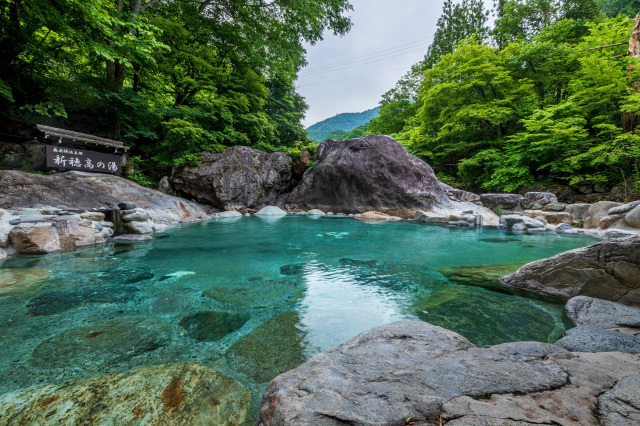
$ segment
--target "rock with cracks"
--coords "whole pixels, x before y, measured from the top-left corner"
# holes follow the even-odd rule
[[[619,302],[623,304],[640,307],[640,236],[606,239],[591,246],[570,251],[525,265],[513,274],[502,278],[501,282],[507,286],[566,300],[576,296],[586,296]]]
[[[461,424],[507,424],[536,423],[574,425],[592,424],[596,422],[597,396],[612,388],[622,378],[635,375],[640,367],[640,358],[636,355],[621,353],[572,353],[553,345],[534,342],[509,343],[487,348],[478,348],[456,333],[421,322],[405,322],[383,326],[364,333],[348,342],[313,358],[299,367],[275,378],[267,388],[259,412],[258,425],[290,425],[311,424],[320,426],[348,424],[367,425],[390,424],[437,424],[443,420],[465,419]]]

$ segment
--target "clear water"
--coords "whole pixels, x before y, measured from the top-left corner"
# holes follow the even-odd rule
[[[586,236],[512,235],[493,229],[471,230],[432,226],[412,222],[366,223],[349,219],[296,217],[267,220],[253,217],[184,226],[170,229],[148,242],[110,244],[68,253],[32,257],[18,256],[0,263],[0,285],[11,271],[21,276],[23,284],[31,269],[40,279],[0,295],[0,393],[45,382],[59,382],[114,371],[125,371],[139,366],[198,359],[241,382],[254,393],[253,410],[270,378],[375,326],[402,320],[424,320],[459,332],[480,346],[519,340],[555,341],[568,325],[562,304],[529,295],[513,293],[497,286],[495,277],[514,271],[519,265],[595,242]],[[496,268],[456,268],[479,265],[509,265]]]

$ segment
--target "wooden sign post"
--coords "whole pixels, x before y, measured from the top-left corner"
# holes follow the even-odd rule
[[[75,148],[69,148],[53,145],[46,145],[46,164],[48,168],[63,170],[79,170],[91,172],[96,172],[118,174],[122,173],[122,157],[118,155],[104,153]]]

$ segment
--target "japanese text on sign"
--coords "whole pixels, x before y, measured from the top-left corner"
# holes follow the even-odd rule
[[[47,167],[52,168],[70,170],[80,170],[96,172],[112,173],[117,174],[121,173],[121,156],[117,155],[62,147],[46,145],[47,163]]]

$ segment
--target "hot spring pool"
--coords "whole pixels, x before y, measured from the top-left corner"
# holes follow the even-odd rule
[[[496,285],[497,277],[511,273],[522,264],[596,242],[588,236],[516,235],[493,229],[470,230],[426,225],[412,222],[367,223],[345,218],[291,216],[279,219],[241,218],[172,228],[145,243],[113,243],[74,252],[39,256],[18,256],[0,263],[0,393],[36,384],[65,381],[113,371],[126,371],[139,366],[197,359],[240,382],[254,393],[254,410],[267,383],[278,374],[373,327],[401,320],[423,320],[458,332],[480,346],[520,340],[555,341],[569,325],[562,304],[531,295],[515,294]]]

